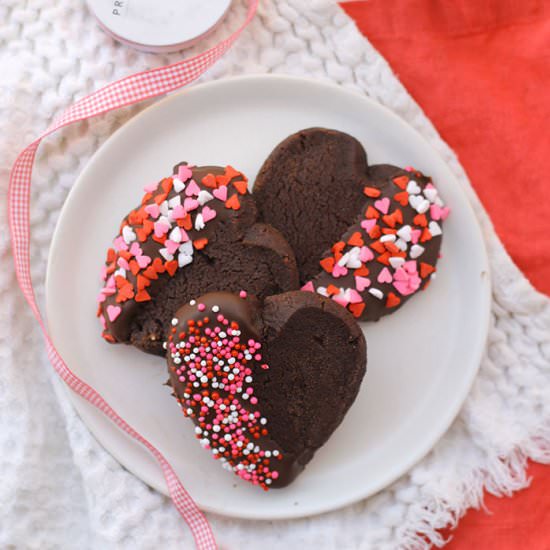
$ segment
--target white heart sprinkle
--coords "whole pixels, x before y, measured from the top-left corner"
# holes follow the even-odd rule
[[[124,240],[128,245],[136,239],[136,234],[132,229],[130,226],[125,226],[122,231],[122,236]]]
[[[171,254],[169,252],[167,248],[161,248],[159,251],[160,255],[167,261],[172,261],[174,258],[175,257]]]
[[[202,214],[200,213],[196,216],[195,220],[195,224],[194,225],[196,230],[198,231],[202,230],[205,226],[204,220]]]
[[[407,242],[411,240],[411,231],[412,229],[410,225],[404,225],[404,226],[400,228],[397,232],[397,236]]]
[[[384,295],[379,289],[373,288],[371,288],[367,291],[376,298],[380,300],[383,299]]]
[[[185,185],[179,178],[175,177],[173,179],[173,187],[176,193],[180,193],[185,189]]]
[[[169,207],[173,209],[174,208],[177,206],[181,206],[181,197],[178,195],[169,200],[168,203]]]
[[[178,256],[178,264],[180,268],[191,263],[193,260],[192,256],[189,256],[185,254],[180,253]]]
[[[427,199],[432,203],[435,201],[438,196],[438,192],[437,189],[433,188],[426,188],[428,189],[424,189],[423,193],[426,198]]]
[[[345,253],[337,263],[339,266],[344,267],[348,261],[349,259],[349,253]]]
[[[205,190],[200,190],[198,197],[197,195],[197,200],[201,206],[210,201],[214,198],[209,192]]]
[[[383,236],[379,239],[380,241],[381,242],[394,242],[396,239],[396,235],[392,234],[388,234]]]
[[[421,246],[417,244],[416,244],[412,246],[409,254],[412,259],[415,259],[422,255],[425,250],[424,247]]]
[[[163,217],[168,218],[169,214],[169,210],[168,201],[163,201],[159,206],[159,210],[162,216],[160,217],[165,216]]]
[[[409,204],[416,210],[420,203],[424,200],[421,196],[415,195],[410,195],[409,198]]]
[[[406,191],[410,194],[414,194],[415,195],[419,194],[421,190],[416,181],[412,180],[410,180],[407,185]]]
[[[192,256],[193,254],[193,246],[191,241],[188,241],[180,245],[179,249],[178,249],[181,255],[182,254]]]
[[[430,202],[423,198],[416,208],[417,212],[421,214],[425,213],[430,207]]]
[[[126,278],[126,270],[122,268],[120,268],[114,272],[114,276],[120,276],[124,278]]]
[[[181,230],[179,226],[175,226],[172,230],[169,235],[169,240],[170,240],[176,243],[180,243],[182,239],[182,235]]]
[[[406,251],[408,246],[406,242],[402,239],[400,238],[396,240],[394,244],[401,250],[404,251]]]
[[[345,266],[352,269],[357,269],[361,267],[362,263],[360,257],[361,251],[359,247],[353,247],[348,253],[349,255],[349,259]]]
[[[390,257],[389,260],[390,264],[394,269],[398,269],[400,267],[405,263],[405,259],[400,257]]]
[[[317,290],[317,293],[323,296],[328,297],[327,287],[317,287],[316,292]]]
[[[431,221],[429,224],[429,230],[431,234],[433,237],[438,236],[442,234],[442,230],[439,224],[435,221]]]
[[[351,257],[347,264],[346,265],[347,268],[352,269],[356,269],[360,268],[362,264],[359,258],[357,258]]]

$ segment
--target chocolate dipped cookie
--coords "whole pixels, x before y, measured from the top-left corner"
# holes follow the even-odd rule
[[[110,342],[131,344],[148,353],[164,355],[162,345],[174,311],[193,297],[215,290],[238,291],[243,288],[261,298],[297,288],[298,276],[293,252],[281,234],[271,226],[257,222],[257,212],[254,200],[248,191],[246,176],[231,167],[191,166],[183,163],[175,167],[173,175],[147,187],[140,205],[124,218],[112,247],[108,249],[105,265],[102,271],[103,286],[98,297],[98,314],[103,326],[103,337]]]
[[[356,396],[366,369],[366,343],[362,332],[351,314],[333,302],[317,294],[295,291],[268,297],[263,301],[245,294],[211,293],[190,302],[176,312],[166,344],[170,382],[184,415],[193,420],[197,439],[226,468],[246,480],[265,489],[285,486],[294,480],[341,422]]]
[[[346,308],[359,320],[374,321],[396,310],[418,291],[426,288],[434,276],[442,240],[443,222],[449,213],[431,179],[411,167],[404,169],[389,165],[368,166],[365,152],[357,140],[344,133],[320,128],[312,128],[292,135],[275,148],[262,167],[255,184],[254,193],[261,219],[280,230],[295,251],[303,290],[317,293],[330,298]]]

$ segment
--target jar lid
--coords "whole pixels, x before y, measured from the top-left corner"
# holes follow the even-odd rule
[[[193,44],[214,29],[224,16],[231,4],[231,0],[153,0],[87,0],[90,9],[106,32],[125,44],[144,51],[158,52],[174,51]]]

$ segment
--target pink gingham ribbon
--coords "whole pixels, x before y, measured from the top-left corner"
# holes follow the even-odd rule
[[[173,503],[191,529],[197,548],[207,550],[216,549],[216,543],[211,529],[205,517],[185,489],[171,466],[161,452],[124,421],[99,393],[75,375],[68,367],[53,345],[36,302],[30,274],[30,227],[29,223],[31,179],[35,155],[42,139],[65,126],[173,91],[194,81],[219,59],[232,45],[255,15],[259,0],[248,0],[248,9],[245,21],[236,32],[212,48],[196,56],[174,64],[129,76],[102,88],[72,105],[53,121],[46,131],[21,152],[11,170],[8,194],[9,224],[16,274],[22,291],[40,325],[45,338],[48,357],[56,372],[71,389],[101,411],[126,433],[146,447],[157,460],[163,472]]]

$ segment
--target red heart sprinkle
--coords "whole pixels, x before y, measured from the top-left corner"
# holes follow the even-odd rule
[[[335,264],[335,260],[331,257],[323,258],[320,262],[321,267],[326,271],[329,273],[332,273]]]
[[[358,303],[354,304],[350,304],[348,307],[349,311],[355,316],[353,317],[359,318],[363,312],[365,308],[365,303]]]
[[[372,198],[377,198],[381,195],[381,191],[379,189],[372,187],[366,186],[363,191],[366,196]]]
[[[240,202],[237,194],[233,194],[225,203],[226,208],[236,210],[240,209]]]
[[[407,185],[409,181],[409,177],[405,175],[403,175],[393,179],[394,184],[398,186],[400,188],[404,190],[405,190]]]
[[[387,308],[392,308],[397,306],[401,303],[401,299],[392,292],[389,292],[387,296],[386,305]]]

